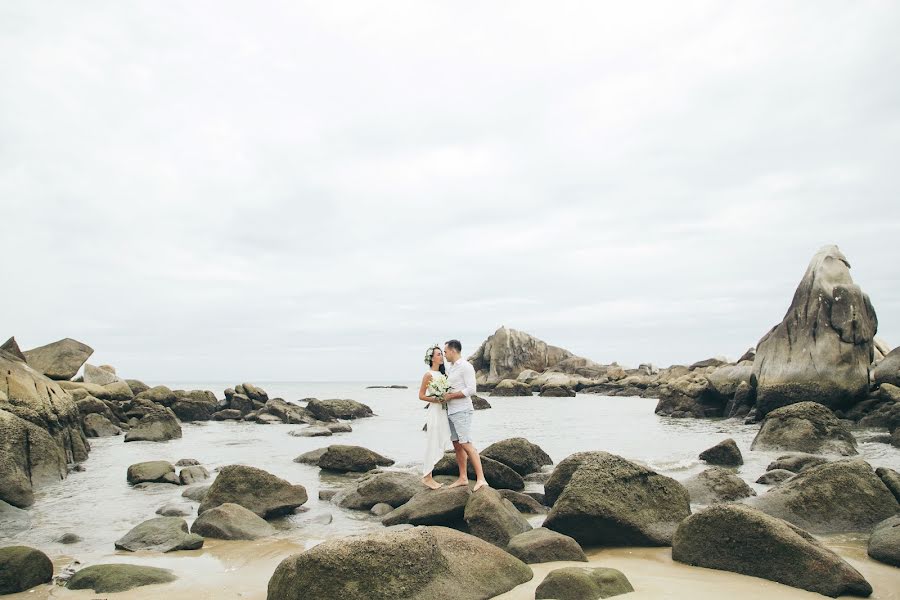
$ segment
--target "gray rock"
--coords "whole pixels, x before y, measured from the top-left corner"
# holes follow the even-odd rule
[[[755,491],[737,475],[727,469],[720,467],[710,467],[702,472],[680,482],[690,494],[691,503],[708,504],[723,502],[732,502],[756,495]]]
[[[134,379],[125,379],[125,381],[129,386],[134,396],[136,396],[142,392],[151,388],[142,381]]]
[[[767,466],[767,471],[782,469],[798,473],[809,468],[817,466],[829,462],[827,458],[821,456],[805,453],[793,453],[780,456],[774,461]]]
[[[202,502],[206,496],[211,486],[210,484],[202,484],[200,485],[194,485],[187,488],[182,492],[182,497],[184,497],[197,502]]]
[[[480,396],[476,395],[471,396],[474,410],[484,410],[492,408],[492,407],[488,401]]]
[[[193,507],[187,503],[168,503],[156,510],[156,514],[167,517],[185,517],[193,514]]]
[[[680,524],[673,540],[672,556],[673,560],[691,565],[734,572],[770,580],[829,596],[854,595],[869,596],[873,590],[859,572],[805,531],[786,522],[740,504],[713,505],[687,518]]]
[[[90,589],[98,593],[113,593],[126,591],[138,587],[167,583],[177,579],[170,570],[153,567],[127,564],[101,564],[88,566],[75,573],[68,582],[67,588],[73,590]]]
[[[759,477],[756,481],[756,483],[768,485],[778,484],[791,478],[796,474],[794,472],[784,469],[773,469],[775,470],[768,471]]]
[[[744,464],[741,452],[733,438],[729,438],[700,453],[699,458],[709,464],[727,466],[736,466]]]
[[[309,426],[303,429],[295,430],[288,432],[290,436],[299,437],[324,437],[331,436],[332,432],[327,427],[321,426]]]
[[[748,504],[776,517],[786,520],[813,533],[868,532],[879,522],[900,511],[900,505],[869,464],[858,459],[833,462],[809,468],[760,496],[747,500]]]
[[[869,540],[867,551],[870,557],[881,562],[895,566],[900,567],[900,515],[896,515],[886,519],[875,526]]]
[[[498,489],[509,489],[517,491],[524,489],[524,479],[511,468],[486,456],[481,456],[481,462],[485,478],[491,487]],[[436,464],[433,470],[433,475],[447,475],[458,476],[459,472],[454,452],[449,452]],[[475,480],[475,472],[470,461],[467,466],[467,478]]]
[[[812,259],[783,320],[759,341],[753,365],[753,376],[757,384],[757,414],[762,417],[779,407],[802,401],[816,401],[833,409],[843,408],[864,397],[869,389],[869,370],[873,349],[873,339],[877,329],[877,317],[868,296],[851,279],[848,260],[835,245],[822,247]]]
[[[136,395],[136,398],[148,400],[151,402],[165,406],[170,406],[178,400],[179,396],[169,388],[163,385],[157,385]]]
[[[0,538],[10,538],[15,534],[27,530],[31,527],[31,519],[28,511],[14,506],[0,500]]]
[[[464,517],[470,533],[501,548],[506,548],[511,538],[521,533],[532,530],[531,526],[510,501],[505,499],[495,490],[485,487],[470,495],[464,511]]]
[[[374,516],[378,517],[382,517],[389,513],[393,510],[392,506],[386,503],[379,503],[371,507],[370,511]]]
[[[542,514],[547,512],[547,508],[530,495],[506,489],[499,489],[498,491],[501,497],[511,502],[520,512],[534,514]]]
[[[445,487],[435,490],[427,489],[415,495],[406,503],[389,513],[382,519],[382,523],[387,526],[405,523],[413,525],[437,525],[458,526],[462,524],[466,505],[471,493],[467,486],[452,488]]]
[[[688,491],[676,481],[618,456],[603,452],[575,453],[560,463],[545,487],[549,502],[551,491],[556,499],[543,526],[572,537],[584,545],[621,546],[653,546],[668,545],[677,525],[691,513]]]
[[[374,414],[369,406],[353,400],[345,399],[329,399],[325,400],[311,399],[307,403],[306,410],[319,420],[325,421],[338,420],[350,420],[374,416]]]
[[[600,567],[566,567],[551,571],[536,589],[535,594],[535,599],[578,600],[595,600],[629,593],[635,591],[625,575],[616,569]]]
[[[504,379],[498,383],[491,392],[492,397],[529,397],[533,396],[531,386],[522,382],[512,379]]]
[[[541,387],[539,395],[542,397],[576,397],[576,392],[568,386],[560,385],[545,385]]]
[[[182,438],[182,432],[181,427],[171,409],[162,406],[158,406],[148,410],[144,416],[139,420],[138,424],[130,429],[125,436],[125,442],[142,441],[162,442]]]
[[[128,467],[127,474],[127,480],[129,484],[134,485],[145,482],[168,483],[177,485],[179,481],[173,465],[166,461],[149,461],[134,464]]]
[[[84,364],[84,382],[104,386],[116,382],[121,381],[114,372],[86,363]],[[129,387],[129,392],[131,391]]]
[[[392,506],[399,506],[406,503],[416,494],[426,489],[418,475],[402,472],[387,471],[364,476],[353,484],[336,494],[332,501],[343,508],[367,510],[380,503],[386,503]]]
[[[208,480],[209,476],[208,471],[202,466],[189,466],[181,469],[179,473],[179,480],[182,485],[191,485],[200,481]]]
[[[46,345],[29,350],[23,353],[29,366],[53,380],[69,380],[73,378],[81,367],[93,353],[93,349],[87,345],[70,338],[66,338]]]
[[[451,597],[455,600],[481,600],[494,597],[530,580],[533,576],[529,567],[509,554],[473,536],[440,527],[418,527],[401,531],[387,531],[374,534],[330,540],[286,559],[277,567],[268,585],[269,598],[283,600],[298,600],[312,598],[340,598],[344,600],[363,600],[403,598],[407,600],[432,600]]]
[[[0,595],[10,594],[25,591],[34,587],[51,581],[53,574],[53,567],[49,557],[41,551],[25,546],[8,546],[0,549]]]
[[[72,532],[68,532],[60,536],[56,541],[59,543],[67,545],[74,544],[82,541],[82,537]]]
[[[182,550],[194,550],[203,546],[203,540],[201,536],[189,533],[187,524],[184,519],[175,517],[156,517],[143,522],[133,528],[115,543],[116,549],[131,551],[147,550],[163,552],[168,552]]]
[[[201,464],[198,460],[191,458],[184,458],[178,460],[175,464],[176,467],[197,466]]]
[[[539,527],[515,536],[511,539],[506,549],[511,554],[528,564],[561,561],[576,561],[587,562],[588,560],[581,547],[575,539],[543,527]]]
[[[363,447],[346,445],[330,445],[319,459],[318,465],[321,469],[338,472],[365,472],[380,466],[390,466],[394,464],[393,460]]]
[[[327,446],[326,448],[321,448],[304,453],[295,458],[293,462],[318,466],[319,461],[327,450]]]
[[[253,540],[273,535],[276,531],[270,524],[253,512],[239,505],[231,503],[225,503],[206,511],[196,519],[191,528],[191,532],[206,537],[230,540]]]
[[[875,471],[876,474],[899,502],[900,502],[900,473],[892,469],[885,467],[878,467]]]
[[[267,401],[261,412],[278,417],[284,423],[290,424],[311,423],[316,420],[309,411],[298,405],[286,401],[280,398],[274,398]]]
[[[554,464],[552,460],[543,449],[524,438],[519,437],[502,440],[491,444],[481,452],[481,456],[495,460],[511,468],[523,477],[527,475],[541,470],[542,466]]]
[[[816,402],[799,402],[773,410],[763,420],[760,430],[751,445],[751,450],[787,450],[811,453],[834,453],[847,456],[857,454],[855,439],[848,429],[838,420],[830,409]]]
[[[250,510],[264,519],[288,514],[306,502],[308,498],[305,488],[299,484],[292,484],[261,469],[242,465],[230,465],[222,468],[198,508],[198,514],[202,515],[206,511],[226,503],[238,504]]]
[[[879,385],[888,384],[900,387],[900,346],[889,352],[875,367],[873,371],[873,378],[875,385]]]
[[[319,500],[324,501],[331,501],[337,494],[339,490],[319,490],[318,495]]]
[[[231,409],[223,409],[212,414],[211,420],[217,421],[234,420],[241,420],[243,416],[239,410]]]
[[[83,430],[88,438],[110,437],[120,435],[122,432],[120,428],[115,425],[105,416],[100,414],[92,413],[84,416],[83,421]]]
[[[348,423],[333,423],[326,425],[327,429],[333,433],[349,433],[353,431],[352,426]]]

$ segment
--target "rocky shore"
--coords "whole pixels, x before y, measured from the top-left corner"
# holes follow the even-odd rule
[[[695,449],[706,469],[682,479],[665,475],[638,460],[596,448],[563,456],[556,465],[548,452],[525,437],[508,437],[483,448],[482,461],[490,488],[425,489],[414,469],[375,449],[328,440],[293,459],[334,485],[318,492],[319,501],[380,524],[382,531],[334,538],[280,555],[277,565],[268,563],[266,598],[420,599],[513,597],[526,588],[531,598],[596,598],[641,592],[645,583],[625,569],[590,560],[604,549],[666,548],[672,564],[743,574],[831,597],[877,595],[885,572],[874,585],[859,567],[823,542],[823,536],[849,535],[868,540],[868,555],[900,583],[900,472],[862,460],[853,428],[862,425],[883,430],[880,442],[900,446],[900,354],[875,338],[878,323],[871,302],[849,276],[849,262],[831,245],[814,256],[783,320],[735,363],[716,358],[672,367],[602,365],[518,331],[501,327],[472,355],[480,390],[499,398],[538,395],[563,404],[578,393],[658,398],[658,418],[727,418],[721,424],[753,424],[757,436],[742,448],[725,434],[714,447]],[[102,594],[182,585],[174,571],[149,564],[101,563],[60,568],[39,548],[6,543],[5,538],[28,527],[27,514],[38,491],[85,467],[92,438],[118,439],[129,448],[172,444],[186,435],[185,423],[217,422],[220,427],[244,426],[294,438],[334,437],[351,433],[360,418],[379,422],[371,406],[351,399],[272,399],[264,388],[246,381],[222,391],[170,389],[120,377],[113,366],[90,364],[91,347],[70,338],[23,352],[11,337],[0,349],[0,535],[0,595],[24,592],[51,583]],[[311,497],[305,486],[275,474],[269,465],[220,464],[215,468],[191,457],[130,463],[119,477],[135,493],[181,489],[181,501],[166,503],[108,544],[124,554],[186,556],[210,545],[276,542],[287,517],[304,511]],[[746,481],[738,472],[748,453],[772,452],[777,458]],[[457,470],[452,453],[434,468],[439,480],[451,481]],[[491,408],[481,397],[477,407]]]

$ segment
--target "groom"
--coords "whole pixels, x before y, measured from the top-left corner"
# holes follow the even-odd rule
[[[471,396],[476,393],[476,379],[474,367],[467,361],[461,358],[461,343],[453,338],[445,343],[444,355],[449,362],[447,374],[452,391],[444,396],[446,403],[452,439],[459,471],[459,478],[448,487],[464,486],[468,484],[467,467],[467,460],[471,461],[476,478],[475,491],[488,485],[484,477],[482,466],[478,452],[472,443],[470,434],[472,417],[474,410]]]

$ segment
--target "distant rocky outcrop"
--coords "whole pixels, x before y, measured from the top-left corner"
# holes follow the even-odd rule
[[[556,365],[565,359],[575,357],[572,353],[559,347],[553,346],[526,333],[505,327],[501,327],[482,344],[469,358],[476,371],[476,381],[481,384],[495,384],[504,379],[516,379],[521,372],[528,369],[542,372]]]
[[[89,346],[71,338],[66,338],[46,345],[29,350],[23,353],[26,360],[31,367],[53,380],[71,380],[93,353],[93,349]]]
[[[833,409],[846,407],[865,397],[869,389],[869,371],[873,356],[873,339],[877,329],[877,317],[868,296],[852,281],[849,262],[836,246],[828,245],[819,250],[812,259],[795,293],[791,304],[783,320],[760,340],[753,366],[753,376],[756,387],[757,416],[761,418],[774,409],[801,401],[819,402]]]
[[[21,356],[9,345],[7,350],[0,350],[0,370],[5,374],[0,379],[0,500],[21,508],[31,505],[34,501],[33,492],[38,485],[59,481],[67,476],[67,463],[81,462],[87,458],[89,446],[83,431],[78,407],[72,397],[56,383],[21,360]]]

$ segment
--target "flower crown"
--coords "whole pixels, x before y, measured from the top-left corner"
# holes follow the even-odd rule
[[[427,351],[425,357],[425,363],[430,366],[432,362],[433,353],[435,349],[442,350],[438,344],[433,344]]]

